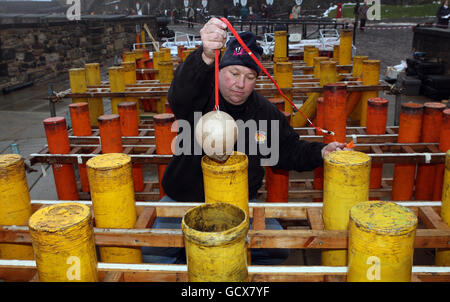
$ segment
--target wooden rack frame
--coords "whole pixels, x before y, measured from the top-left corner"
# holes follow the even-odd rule
[[[348,232],[324,230],[322,216],[322,203],[250,203],[250,215],[253,219],[253,229],[249,231],[249,248],[325,249],[346,249],[348,242]],[[96,246],[113,246],[136,247],[141,246],[178,247],[185,246],[181,229],[152,229],[151,227],[156,217],[182,217],[187,210],[202,203],[152,202],[136,202],[138,218],[134,229],[108,229],[94,228]],[[187,281],[187,269],[185,265],[129,264],[118,264],[98,263],[100,281]],[[249,266],[249,281],[346,281],[347,267],[301,266]],[[450,229],[439,215],[441,202],[419,202],[403,201],[397,203],[407,207],[416,213],[423,228],[417,229],[414,248],[450,248]],[[0,260],[0,278],[9,281],[38,281],[34,261]],[[413,271],[413,281],[450,281],[450,267],[426,266],[428,267],[414,266]],[[28,226],[0,226],[0,243],[31,243]],[[265,230],[265,218],[293,219],[307,221],[306,228],[289,230]],[[32,201],[33,212],[41,207],[68,201]],[[91,201],[74,201],[81,203],[91,206]]]

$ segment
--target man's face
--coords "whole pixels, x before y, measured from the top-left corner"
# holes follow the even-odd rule
[[[219,88],[221,93],[225,100],[234,105],[239,105],[244,103],[252,92],[256,84],[257,75],[256,71],[252,69],[245,66],[237,65],[231,65],[220,69],[219,74]]]

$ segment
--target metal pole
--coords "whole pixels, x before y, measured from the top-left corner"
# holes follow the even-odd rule
[[[49,84],[48,87],[49,103],[50,115],[51,117],[55,117],[56,115],[55,104],[52,100],[51,98],[53,95],[53,93],[52,84]]]
[[[401,107],[401,93],[396,93],[395,96],[395,104],[394,121],[394,126],[398,126],[399,124],[399,118]]]

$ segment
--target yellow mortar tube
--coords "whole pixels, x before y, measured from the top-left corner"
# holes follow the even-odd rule
[[[144,57],[144,53],[145,49],[143,48],[138,48],[131,51],[133,52],[135,56],[135,60],[138,60],[143,58]]]
[[[368,56],[355,56],[353,57],[352,76],[358,78],[362,76],[363,68],[363,61],[368,60]],[[351,120],[360,120],[361,112],[361,97],[354,109],[350,115]],[[352,93],[358,94],[362,95],[362,93],[361,92],[354,92]]]
[[[333,48],[333,61],[337,62],[338,65],[340,65],[339,56],[339,47],[340,49],[339,45],[334,45]]]
[[[450,227],[450,150],[448,150],[446,154],[445,169],[444,175],[442,196],[441,215],[442,220]],[[450,266],[450,249],[436,249],[435,264],[439,266]]]
[[[141,40],[140,42],[144,44],[140,47],[146,48],[144,47],[146,47],[145,45],[146,41],[146,37],[145,32],[144,30],[141,30],[140,35]]]
[[[216,203],[204,204],[193,208],[187,211],[182,220],[182,231],[184,235],[189,282],[248,282],[247,244],[246,243],[247,234],[249,227],[249,219],[247,214],[239,207],[225,203],[220,202]]]
[[[110,89],[111,92],[125,92],[125,91],[124,68],[120,66],[116,66],[108,68],[109,77]],[[111,100],[112,114],[118,114],[118,104],[125,101],[125,97],[112,97]]]
[[[130,62],[122,62],[121,66],[123,67],[124,73],[124,79],[125,85],[131,85],[136,84],[136,63]],[[138,123],[140,122],[140,105],[139,98],[135,97],[126,97],[126,101],[128,102],[132,102],[136,103]]]
[[[317,79],[320,79],[320,62],[323,61],[327,61],[330,59],[327,57],[318,57],[318,56],[313,58],[313,77]]]
[[[380,61],[378,60],[365,60],[363,62],[362,81],[362,85],[379,85]],[[365,127],[367,122],[367,113],[368,99],[378,97],[378,91],[377,90],[373,91],[363,91],[361,97],[360,104],[361,102],[360,126]]]
[[[0,225],[27,225],[28,220],[32,212],[27,180],[25,173],[24,159],[19,154],[0,154]],[[0,259],[6,259],[29,260],[34,258],[32,246],[24,244],[6,243],[0,243]]]
[[[91,126],[98,126],[98,120],[97,120],[99,116],[104,114],[103,102],[102,98],[88,98],[89,109],[89,113]],[[85,63],[86,81],[87,86],[97,86],[101,84],[100,67],[99,63],[90,63],[86,64]]]
[[[415,236],[418,220],[413,211],[405,207],[392,202],[378,201],[364,201],[352,207],[350,211],[349,234],[348,263],[348,268],[347,281],[352,282],[411,282]]]
[[[136,54],[133,52],[124,52],[123,55],[123,62],[134,62],[135,64],[136,60]]]
[[[224,163],[219,163],[211,159],[207,155],[203,156],[201,163],[204,180],[205,202],[210,203],[223,202],[232,204],[244,210],[247,215],[249,215],[248,196],[248,157],[243,153],[235,151],[230,156]]]
[[[73,69],[69,69],[69,77],[71,92],[74,93],[86,93],[87,91],[86,78],[85,69],[83,68],[71,68]],[[87,102],[87,98],[73,98],[71,103],[74,103]]]
[[[327,84],[333,84],[337,82],[338,82],[338,78],[337,65],[335,61],[330,61],[324,60],[326,61],[320,61],[320,86],[322,87]]]
[[[367,201],[369,197],[369,190],[371,159],[367,154],[356,151],[336,151],[327,155],[324,160],[324,176],[323,199],[323,214],[324,226],[326,230],[347,230],[348,228],[350,209],[356,204],[360,202]],[[322,250],[322,265],[329,266],[343,266],[347,265],[347,249],[337,250],[330,250]]]
[[[162,48],[159,50],[163,53],[162,60],[162,61],[169,62],[171,62],[171,52],[170,48]]]
[[[161,61],[158,63],[159,69],[159,77],[160,83],[171,83],[173,79],[173,65],[172,61]],[[168,102],[167,96],[162,96],[157,103],[157,113],[164,113],[165,111],[165,106],[166,102]]]
[[[34,251],[36,256],[36,264],[40,282],[94,282],[98,281],[97,266],[97,259],[95,247],[92,216],[90,208],[86,205],[75,203],[62,203],[42,208],[35,212],[31,217],[29,221],[30,234]]]
[[[304,45],[304,60],[305,66],[313,67],[314,63],[314,58],[319,56],[319,49],[314,46],[310,45],[306,45],[305,47]],[[304,73],[306,75],[313,74],[313,71],[311,70],[304,70],[303,74]]]
[[[339,64],[342,65],[351,65],[352,57],[353,30],[349,29],[342,29],[340,32],[340,36],[339,55]]]
[[[292,88],[293,82],[293,66],[292,62],[276,62],[275,61],[274,66],[276,70],[276,81],[278,84],[280,88]],[[284,100],[284,104],[285,112],[290,113],[292,116],[293,110],[292,105],[286,100]],[[283,93],[292,101],[293,101],[292,94],[293,93]]]
[[[134,187],[132,173],[131,159],[128,155],[120,153],[108,153],[91,158],[87,162],[87,169],[96,227],[103,228],[134,228],[136,223],[137,215],[135,206]],[[104,262],[125,263],[142,263],[142,257],[140,248],[116,247],[100,247],[101,260]]]
[[[164,55],[165,54],[161,51],[155,51],[154,50],[152,59],[153,61],[153,69],[160,71],[159,70],[159,62],[162,61],[163,61]],[[155,74],[154,75],[155,80],[159,80],[159,73]],[[184,52],[183,53],[184,55]]]
[[[355,56],[353,57],[352,76],[357,78],[361,76],[363,72],[363,62],[367,60],[368,60],[368,56]]]
[[[284,62],[288,61],[287,52],[287,31],[277,31],[274,33],[274,37],[275,43],[273,57],[273,62]]]

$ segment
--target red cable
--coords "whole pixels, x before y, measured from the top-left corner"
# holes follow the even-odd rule
[[[255,55],[252,52],[246,45],[240,37],[236,31],[225,17],[219,19],[224,22],[230,30],[236,39],[239,43],[260,68],[269,78],[276,87],[281,96],[289,102],[293,107],[296,111],[300,112],[310,125],[317,130],[327,134],[334,135],[334,132],[323,129],[314,125],[310,119],[299,109],[295,105],[282,91],[274,79],[270,75],[265,68],[259,61]],[[216,50],[216,69],[215,73],[216,79],[216,91],[218,88],[218,50]],[[216,94],[216,106],[218,106],[218,94]]]
[[[215,110],[218,110],[219,108],[219,81],[218,83],[219,75],[219,49],[216,49],[215,52]]]

